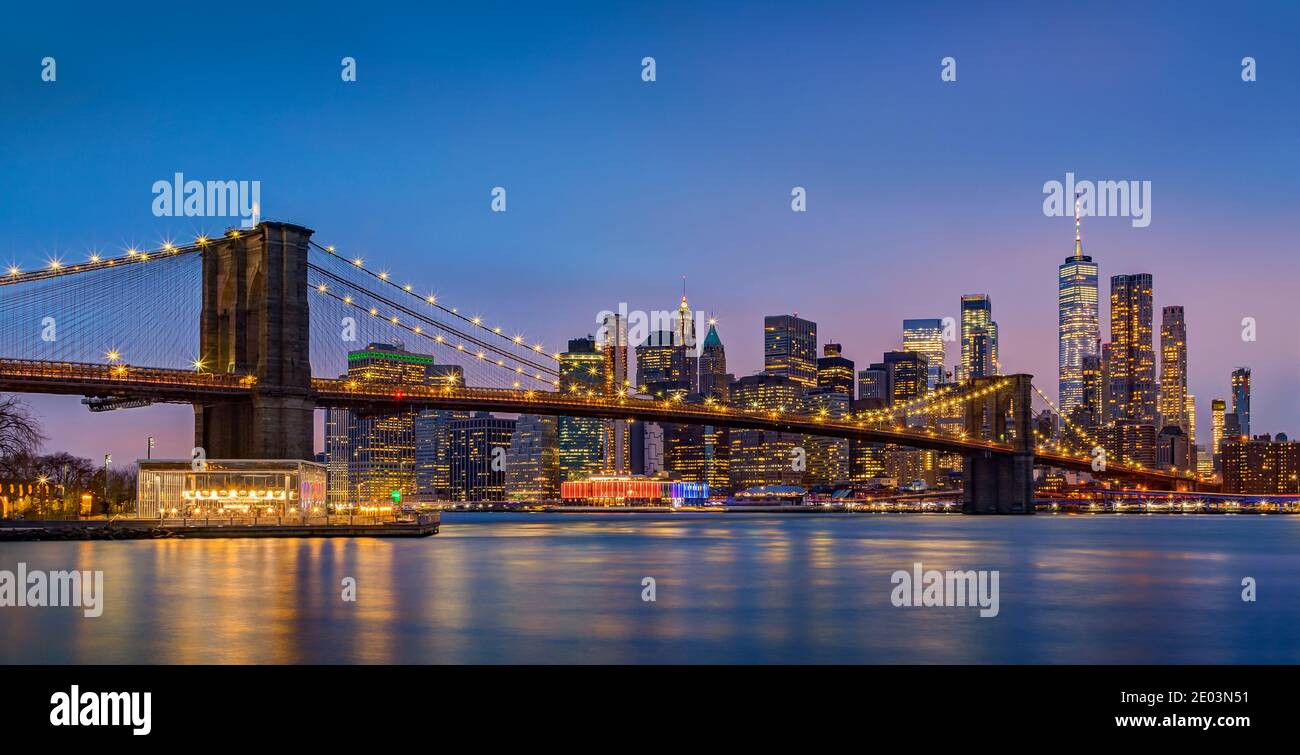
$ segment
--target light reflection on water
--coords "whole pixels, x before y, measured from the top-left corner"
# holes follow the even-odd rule
[[[77,609],[0,607],[0,662],[111,663],[739,662],[1122,663],[1300,662],[1296,628],[1300,613],[1300,518],[1229,516],[1045,516],[1027,517],[639,514],[547,515],[447,513],[441,535],[421,540],[323,539],[19,543],[0,546],[0,569],[102,569],[107,593],[103,617],[86,620]],[[927,569],[1000,570],[1000,615],[981,619],[976,608],[893,608],[890,574],[919,560]],[[1250,575],[1259,584],[1257,603],[1241,602],[1241,580]],[[657,580],[657,602],[643,602],[641,580],[649,575]],[[357,603],[340,600],[345,576],[357,579]]]

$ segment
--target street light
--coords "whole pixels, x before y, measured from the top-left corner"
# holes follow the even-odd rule
[[[104,490],[105,512],[111,521],[111,511],[109,501],[109,467],[112,461],[111,454],[106,453],[104,456],[104,465],[105,477]]]

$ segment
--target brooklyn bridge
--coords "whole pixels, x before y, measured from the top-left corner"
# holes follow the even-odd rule
[[[195,444],[213,459],[312,459],[315,409],[344,406],[373,412],[420,408],[589,417],[770,430],[892,444],[962,455],[964,510],[968,513],[1033,513],[1035,465],[1074,470],[1159,490],[1214,489],[1187,473],[1155,470],[1123,458],[1096,465],[1091,450],[1098,445],[1088,432],[1065,419],[1060,438],[1039,438],[1034,434],[1035,396],[1049,408],[1051,404],[1025,373],[978,378],[944,386],[910,402],[840,417],[637,396],[633,390],[562,390],[557,354],[511,330],[462,313],[441,299],[312,239],[313,230],[291,223],[266,221],[249,230],[231,230],[222,236],[69,263],[54,259],[37,271],[10,267],[0,278],[0,392],[82,395],[93,411],[126,408],[158,402],[188,403],[194,407]],[[359,341],[386,341],[396,336],[422,343],[445,363],[463,367],[464,382],[400,386],[342,376],[347,351]],[[962,417],[958,432],[940,432],[914,420],[934,413]]]

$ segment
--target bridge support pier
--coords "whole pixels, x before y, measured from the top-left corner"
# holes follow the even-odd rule
[[[307,270],[309,241],[313,231],[302,226],[267,221],[252,229],[215,240],[203,253],[202,308],[200,320],[200,354],[205,370],[251,376],[253,386],[250,399],[195,405],[195,445],[203,449],[207,458],[250,459],[313,459],[314,400],[311,389]]]
[[[1030,398],[1032,375],[1019,374],[1014,375],[973,379],[972,393],[988,388],[988,393],[966,402],[965,429],[968,437],[986,437],[999,442],[1009,442],[1015,447],[1011,454],[995,452],[976,452],[963,458],[963,512],[969,514],[1034,514],[1033,470],[1034,465]]]

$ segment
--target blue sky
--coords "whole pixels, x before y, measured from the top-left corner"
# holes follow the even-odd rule
[[[221,230],[222,220],[153,217],[151,185],[179,171],[191,178],[261,180],[264,215],[310,225],[319,239],[438,292],[444,302],[517,326],[551,346],[593,330],[600,309],[674,309],[684,273],[693,307],[716,312],[733,373],[761,369],[761,316],[798,310],[862,365],[898,344],[902,318],[955,316],[962,292],[992,295],[1005,370],[1032,372],[1051,394],[1056,384],[1055,268],[1072,249],[1072,220],[1042,215],[1042,184],[1065,178],[1152,181],[1152,225],[1137,229],[1120,217],[1085,220],[1085,247],[1101,265],[1103,299],[1112,273],[1152,272],[1157,303],[1187,306],[1191,383],[1207,434],[1209,399],[1227,396],[1230,369],[1249,364],[1255,373],[1254,429],[1297,432],[1294,226],[1299,196],[1300,10],[1291,3],[998,4],[748,3],[426,4],[402,10],[319,3],[288,7],[146,3],[133,8],[20,6],[8,12],[0,43],[0,260],[23,265]],[[149,432],[159,437],[161,456],[187,456],[192,432],[188,408],[167,407],[86,417],[76,399],[34,399],[51,424],[51,445],[94,457],[108,449],[133,459]],[[508,212],[488,209],[493,186],[508,189]],[[1258,322],[1258,341],[1242,342],[1240,321],[1249,315]],[[793,186],[808,190],[808,212],[789,210]],[[339,80],[342,57],[357,59],[357,82]],[[940,59],[957,60],[957,82],[940,82]],[[57,82],[39,80],[44,56],[57,58]],[[1242,57],[1257,58],[1258,81],[1241,81]],[[657,82],[640,80],[644,56],[656,57]]]

